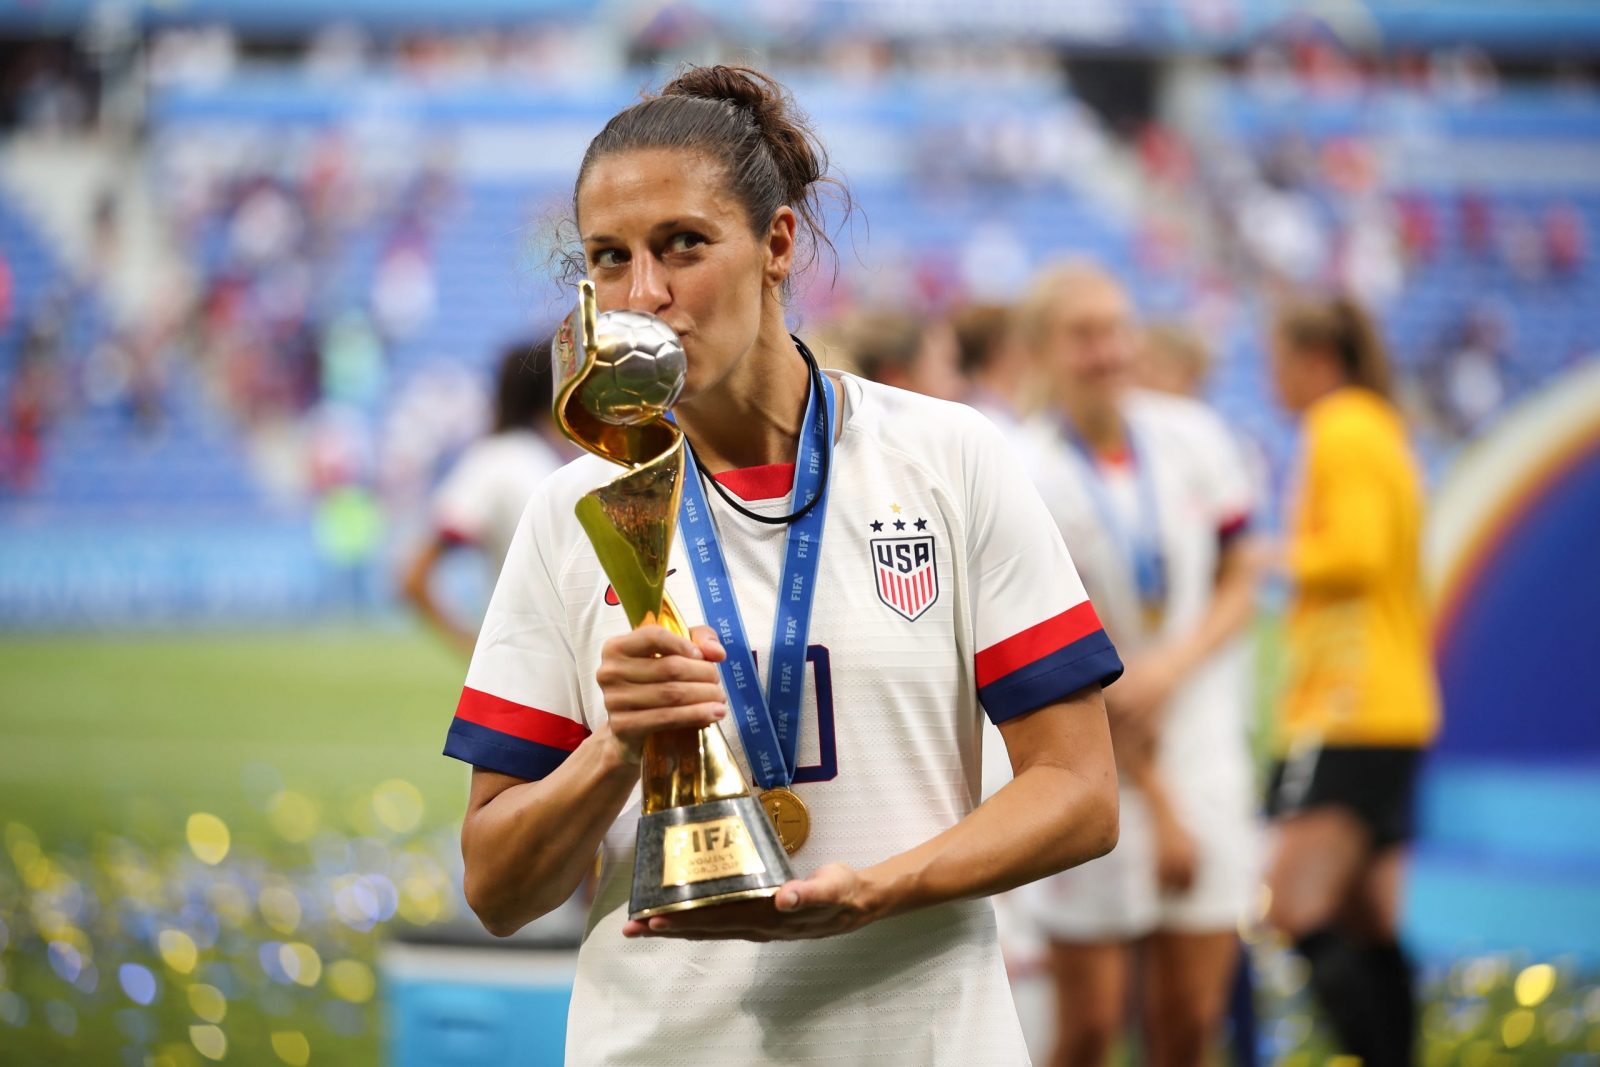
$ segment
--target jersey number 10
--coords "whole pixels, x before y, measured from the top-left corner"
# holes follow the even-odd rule
[[[816,712],[815,723],[807,721],[805,705],[801,709],[800,737],[804,738],[813,728],[818,741],[819,760],[816,764],[799,766],[794,779],[795,783],[809,783],[829,781],[837,776],[837,749],[832,688],[830,652],[825,645],[808,645],[806,652],[806,662],[811,666]],[[759,654],[753,654],[756,660],[759,674]]]

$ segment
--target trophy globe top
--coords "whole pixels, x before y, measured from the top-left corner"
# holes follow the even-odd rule
[[[563,323],[552,344],[553,393],[555,421],[567,437],[586,450],[622,465],[637,466],[673,450],[682,436],[665,417],[682,390],[688,363],[681,341],[661,318],[644,312],[619,310],[597,313],[593,283],[586,280],[579,284],[579,305]]]
[[[662,418],[679,396],[687,371],[687,357],[677,335],[662,319],[644,312],[619,310],[605,312],[597,317],[594,359],[577,395],[580,403],[598,419],[612,425],[637,425]]]

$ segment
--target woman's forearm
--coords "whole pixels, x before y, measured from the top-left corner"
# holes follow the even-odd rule
[[[1118,835],[1117,779],[1103,707],[1097,688],[1092,700],[1074,701],[1032,713],[1054,718],[1056,750],[1028,761],[1008,784],[954,826],[921,845],[861,872],[882,896],[882,915],[890,915],[945,902],[1004,891],[1106,854],[1115,846]],[[1029,723],[1029,729],[1051,727],[1049,720]]]
[[[412,559],[400,581],[401,592],[414,606],[425,621],[442,633],[470,656],[473,650],[476,634],[465,629],[452,619],[434,597],[431,587],[432,573],[445,556],[448,547],[444,541],[436,539],[427,545]]]
[[[1244,628],[1255,614],[1257,589],[1266,564],[1266,548],[1258,538],[1245,537],[1236,540],[1225,548],[1219,563],[1217,578],[1211,599],[1204,613],[1182,642],[1174,649],[1176,674],[1181,679],[1200,667]]]
[[[1086,781],[1071,769],[1041,765],[1027,769],[955,826],[922,845],[862,872],[870,880],[879,882],[889,896],[886,916],[950,901],[999,893],[1104,855],[1118,841],[1117,800],[1114,778],[1109,789]]]
[[[553,772],[541,781],[502,785],[511,779],[476,772],[473,796],[462,834],[466,900],[487,930],[504,937],[558,906],[570,896],[591,866],[605,834],[623,808],[639,778],[639,767],[621,758],[608,735],[596,734],[588,738]]]

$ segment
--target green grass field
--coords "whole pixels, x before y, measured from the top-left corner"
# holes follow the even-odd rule
[[[402,857],[383,877],[414,892],[400,895],[400,915],[421,923],[449,912],[448,888],[441,883],[465,793],[466,772],[439,754],[465,667],[442,643],[413,629],[350,631],[314,630],[247,634],[10,638],[0,642],[0,819],[9,855],[0,854],[0,1064],[196,1064],[219,1047],[210,1024],[223,1033],[229,1063],[295,1063],[308,1046],[311,1062],[360,1065],[377,1062],[379,1027],[369,979],[377,938],[363,895],[338,879],[375,868],[374,851]],[[228,829],[228,853],[214,867],[201,863],[185,838],[193,813],[214,814]],[[291,942],[314,949],[320,974],[267,977],[260,946]],[[166,959],[156,926],[189,932],[200,947],[195,959]],[[121,980],[123,963],[146,968],[158,989],[149,1005],[138,1005]]]
[[[223,817],[246,841],[270,833],[251,794],[268,767],[287,785],[330,803],[398,777],[415,783],[426,799],[425,824],[444,825],[458,817],[463,777],[458,767],[439,754],[466,666],[442,644],[415,630],[389,632],[310,631],[231,635],[11,639],[0,643],[0,683],[4,692],[4,746],[0,748],[0,810],[58,844],[85,842],[94,831],[126,831],[131,817],[150,824],[205,809]]]
[[[455,832],[465,794],[466,771],[439,753],[466,665],[441,643],[411,628],[147,636],[11,637],[0,647],[0,1067],[56,1066],[203,1067],[205,1063],[361,1067],[379,1063],[382,1027],[375,973],[379,940],[390,930],[448,919],[456,905]],[[1424,1020],[1424,1067],[1574,1067],[1600,1056],[1600,992],[1583,976],[1562,970],[1559,989],[1532,1009],[1519,1007],[1512,988],[1525,961],[1487,956],[1433,972]],[[1308,1013],[1303,971],[1287,953],[1264,946],[1256,952],[1266,1036],[1280,1063],[1312,1067],[1329,1062]],[[1261,677],[1272,677],[1271,640],[1265,642]]]

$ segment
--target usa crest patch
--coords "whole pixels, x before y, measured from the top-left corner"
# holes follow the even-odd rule
[[[934,538],[931,534],[870,539],[877,593],[883,603],[909,621],[915,621],[937,601],[939,590]]]

